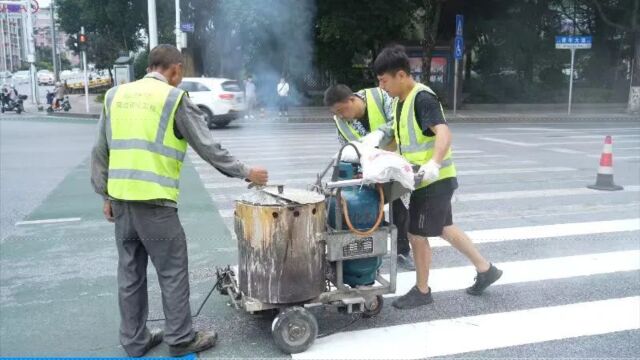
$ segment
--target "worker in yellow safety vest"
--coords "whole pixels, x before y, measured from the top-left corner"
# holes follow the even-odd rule
[[[442,237],[471,261],[476,268],[477,274],[474,284],[465,291],[471,295],[481,295],[485,289],[501,277],[502,272],[484,258],[479,252],[471,240],[463,231],[453,224],[451,202],[454,190],[458,187],[456,170],[453,160],[451,146],[451,133],[438,97],[429,87],[415,82],[412,77],[408,57],[401,46],[387,47],[380,53],[373,64],[373,68],[378,78],[380,87],[389,93],[394,99],[393,108],[394,120],[391,126],[380,128],[377,139],[395,138],[399,152],[409,162],[415,166],[423,177],[421,182],[411,194],[409,202],[409,218],[408,235],[413,251],[416,268],[416,286],[393,302],[393,306],[400,309],[408,309],[429,304],[433,301],[428,283],[432,255],[428,237]]]
[[[112,88],[106,94],[99,124],[99,133],[92,152],[92,184],[96,192],[104,198],[103,212],[107,220],[115,223],[115,235],[119,258],[117,276],[120,313],[120,342],[127,354],[133,357],[142,356],[164,340],[168,344],[171,356],[180,356],[205,350],[215,345],[217,334],[213,331],[194,331],[189,301],[189,280],[186,236],[177,214],[181,172],[188,144],[207,162],[227,176],[246,179],[257,184],[265,184],[268,179],[268,171],[259,167],[250,168],[236,159],[215,141],[206,125],[205,116],[190,100],[186,92],[176,87],[182,82],[182,55],[178,49],[170,45],[158,45],[149,54],[148,73],[143,79]],[[149,330],[146,325],[148,311],[147,280],[146,276],[148,259],[152,261],[157,272],[162,295],[166,334],[161,330]]]
[[[338,84],[326,89],[324,96],[324,103],[331,109],[341,145],[354,141],[367,142],[367,135],[392,122],[392,99],[385,91],[378,87],[364,89],[354,93],[347,85]],[[393,222],[398,230],[397,242],[398,246],[398,265],[408,270],[414,271],[415,268],[407,235],[407,210],[400,200],[392,201]],[[394,146],[392,141],[383,146],[387,149]]]

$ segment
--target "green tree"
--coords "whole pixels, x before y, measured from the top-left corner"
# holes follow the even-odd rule
[[[78,34],[83,25],[89,40],[89,48],[87,52],[88,61],[95,63],[96,67],[100,69],[110,69],[121,52],[137,51],[142,44],[141,31],[147,26],[146,17],[147,9],[145,0],[114,1],[74,0],[58,0],[56,3],[58,8],[59,22],[61,29],[70,34]],[[76,43],[71,39],[69,44],[74,51],[79,52]]]
[[[631,89],[628,100],[628,112],[635,113],[640,113],[640,0],[581,0],[594,8],[600,19],[607,25],[619,31],[621,35],[629,41],[632,45],[633,51],[632,56],[630,51],[627,57],[633,65],[631,84]]]
[[[335,80],[355,84],[358,77],[362,77],[362,71],[356,66],[369,65],[383,47],[392,43],[399,43],[408,38],[414,15],[417,9],[415,2],[411,0],[388,1],[384,0],[358,1],[324,0],[317,2],[317,12],[315,34],[315,45],[317,64],[323,69],[329,70],[334,76]],[[368,85],[374,85],[372,79]]]

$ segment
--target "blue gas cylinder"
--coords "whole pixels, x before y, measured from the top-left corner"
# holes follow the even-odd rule
[[[345,202],[346,200],[350,221],[355,229],[364,231],[373,227],[379,214],[379,206],[380,198],[377,190],[368,186],[356,186],[358,187],[342,188],[341,195]],[[376,273],[382,262],[381,256],[363,259],[350,260],[343,262],[343,279],[344,283],[351,286],[364,285],[369,285],[375,282]],[[328,223],[332,228],[336,229],[336,198],[332,197],[329,201]],[[339,176],[340,180],[345,180],[344,176],[350,179],[354,177],[353,165],[346,163],[340,163],[339,168]],[[341,230],[349,230],[343,215]]]

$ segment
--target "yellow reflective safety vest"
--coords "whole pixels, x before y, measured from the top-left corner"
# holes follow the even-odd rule
[[[407,97],[404,102],[399,120],[396,115],[399,98],[394,99],[393,106],[393,111],[394,117],[393,128],[399,151],[407,161],[414,165],[420,166],[426,164],[433,156],[433,151],[435,143],[435,136],[428,136],[424,135],[415,116],[415,99],[417,94],[424,91],[436,96],[432,89],[422,84],[417,84]],[[452,159],[452,152],[450,148],[441,163],[440,175],[437,181],[448,178],[456,177],[456,169]],[[429,182],[425,180],[415,188],[418,189],[426,187],[435,181]]]
[[[364,89],[367,109],[367,113],[371,132],[377,129],[381,126],[387,123],[387,119],[385,115],[382,90],[376,87],[377,88],[372,88]],[[346,141],[356,141],[360,140],[362,136],[358,132],[352,125],[350,121],[344,120],[335,115],[334,119],[337,129]]]
[[[174,133],[175,113],[185,92],[164,82],[151,78],[144,78],[134,82],[118,86],[109,90],[105,97],[106,132],[109,149],[109,168],[107,190],[110,197],[121,200],[136,201],[163,199],[177,201],[179,193],[179,178],[187,147],[186,140],[177,138]]]

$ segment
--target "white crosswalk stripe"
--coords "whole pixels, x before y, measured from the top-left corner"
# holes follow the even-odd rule
[[[506,247],[494,264],[505,273],[491,288],[489,297],[477,301],[487,302],[501,297],[504,291],[514,291],[522,296],[554,286],[595,281],[594,287],[601,289],[603,281],[611,282],[598,297],[593,289],[583,289],[584,298],[554,304],[538,302],[511,308],[469,313],[451,308],[446,316],[417,319],[408,314],[389,325],[384,320],[358,323],[358,330],[347,329],[339,333],[318,339],[307,352],[291,355],[295,359],[412,359],[443,356],[463,356],[470,353],[557,341],[568,341],[640,329],[640,298],[637,285],[629,284],[628,278],[640,276],[640,177],[622,183],[624,192],[603,192],[585,188],[595,180],[594,158],[599,157],[604,131],[613,134],[620,154],[613,157],[636,170],[638,135],[627,130],[640,128],[613,128],[587,127],[583,129],[557,128],[552,123],[534,127],[518,126],[499,127],[476,135],[475,147],[462,142],[463,149],[453,149],[461,187],[456,193],[454,204],[456,222],[479,225],[466,233],[481,250]],[[338,147],[335,131],[329,126],[293,126],[249,138],[220,132],[220,138],[236,156],[250,164],[265,164],[270,170],[270,182],[301,188],[315,182],[316,176],[328,163]],[[233,233],[234,201],[247,190],[247,182],[224,177],[190,150],[190,157],[225,224]],[[464,298],[464,289],[472,284],[476,269],[469,264],[458,263],[434,266],[429,275],[429,284],[434,294],[436,309],[450,306],[437,301],[441,297],[459,293]],[[402,272],[398,272],[396,293],[385,295],[389,303],[415,286],[415,272]],[[544,150],[555,161],[543,162],[494,150],[510,147],[533,152]],[[456,252],[443,238],[430,238],[435,257]],[[598,249],[561,247],[567,242],[578,244],[602,241]],[[385,301],[386,318],[401,314]],[[336,327],[318,316],[321,332]],[[302,129],[315,131],[312,142],[302,136]],[[522,182],[501,182],[505,175]],[[414,313],[435,311],[433,307],[424,307]],[[565,249],[561,254],[553,253],[554,246]],[[550,249],[535,249],[542,242]],[[468,306],[473,307],[475,298],[468,298]],[[624,279],[620,287],[616,287],[617,279]],[[381,276],[389,277],[385,266]],[[236,248],[225,248],[231,255]]]
[[[303,353],[293,355],[293,359],[414,359],[455,354],[563,339],[640,329],[640,297],[630,297],[516,311],[392,326],[338,334],[317,340],[312,348]]]

